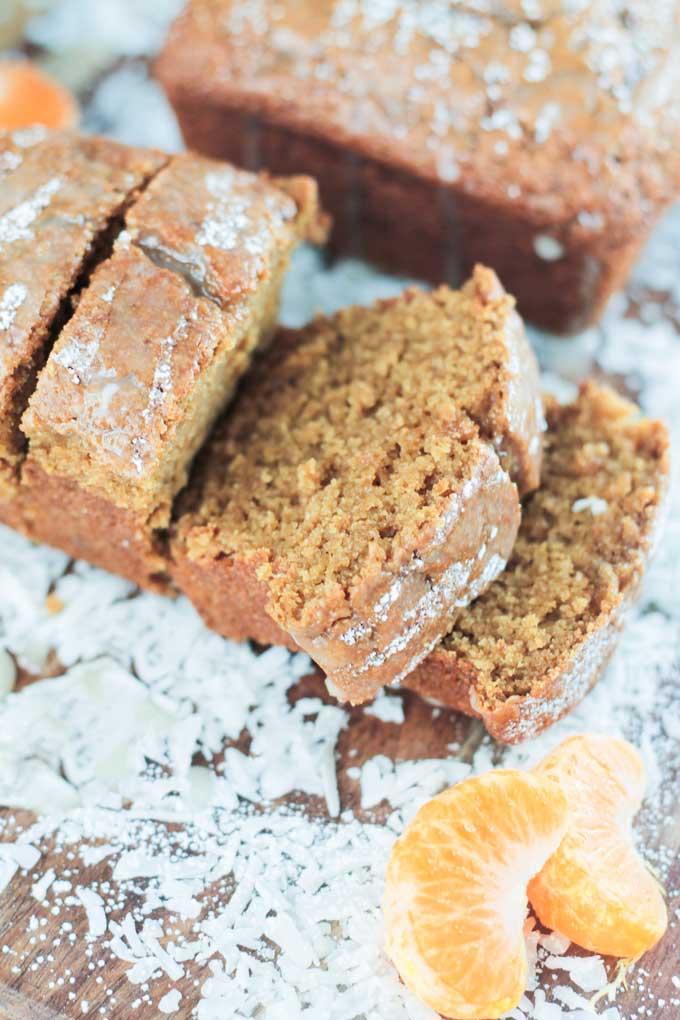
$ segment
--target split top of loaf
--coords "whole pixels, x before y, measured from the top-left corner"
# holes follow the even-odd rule
[[[510,554],[520,518],[516,482],[525,491],[538,485],[543,421],[536,365],[513,304],[492,272],[480,266],[461,292],[442,288],[429,295],[416,290],[370,308],[350,308],[296,332],[280,332],[202,454],[176,526],[173,552],[177,582],[214,627],[231,637],[272,640],[272,621],[286,640],[305,648],[327,673],[334,692],[358,702],[411,669],[446,631],[457,610],[493,581]]]
[[[70,312],[70,296],[78,288],[90,265],[109,247],[111,234],[120,228],[121,217],[129,201],[166,160],[161,154],[130,149],[102,139],[79,137],[36,129],[0,136],[0,498],[9,495],[16,482],[18,466],[24,455],[25,441],[19,422],[55,335]]]
[[[536,220],[565,221],[582,213],[581,243],[601,229],[625,229],[648,220],[650,202],[669,200],[677,191],[680,172],[677,143],[680,121],[677,78],[680,18],[677,4],[629,0],[623,16],[615,0],[593,3],[507,2],[464,4],[399,0],[381,5],[352,0],[283,0],[274,4],[228,0],[192,0],[174,25],[156,69],[169,94],[183,105],[219,104],[262,117],[305,135],[322,138],[435,181],[454,185],[478,198],[530,209]]]
[[[168,523],[172,500],[185,481],[191,460],[246,368],[256,347],[270,338],[275,321],[280,285],[292,249],[317,223],[316,187],[304,177],[274,181],[191,155],[169,156],[139,152],[103,140],[48,135],[23,148],[16,134],[4,140],[5,177],[0,190],[5,225],[0,237],[0,277],[4,286],[4,335],[0,353],[8,410],[0,419],[5,461],[21,461],[28,441],[28,460],[51,475],[69,478],[117,505],[147,514],[158,527]]]
[[[583,384],[577,400],[563,407],[551,398],[547,403],[548,427],[540,488],[525,501],[518,537],[506,570],[482,597],[461,612],[453,629],[405,683],[426,695],[481,718],[492,735],[507,742],[530,738],[568,711],[595,683],[614,648],[624,613],[635,597],[663,517],[669,470],[669,436],[662,423],[641,416],[639,409],[610,390],[591,382]]]

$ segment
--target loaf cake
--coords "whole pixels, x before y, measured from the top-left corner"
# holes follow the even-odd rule
[[[323,202],[335,219],[335,249],[368,257],[391,270],[435,282],[458,281],[477,260],[491,265],[518,300],[520,313],[545,327],[562,333],[580,329],[597,316],[610,293],[620,285],[658,213],[680,190],[680,89],[676,70],[680,52],[680,6],[633,0],[624,3],[510,2],[442,3],[437,0],[392,0],[384,5],[357,0],[278,0],[191,0],[171,30],[155,70],[176,111],[188,146],[251,168],[266,166],[279,173],[308,172],[320,180]]]
[[[589,382],[582,385],[578,398],[568,406],[547,402],[548,422],[541,487],[526,500],[517,542],[505,573],[474,603],[462,611],[453,629],[430,655],[405,681],[406,685],[447,705],[481,718],[492,736],[509,743],[531,737],[570,710],[595,683],[612,653],[628,606],[633,601],[658,530],[668,474],[668,434],[662,423],[641,417],[637,408],[608,389]]]
[[[80,289],[95,259],[107,257],[113,233],[120,228],[122,215],[132,199],[166,160],[161,154],[130,149],[102,139],[79,137],[33,129],[0,136],[0,517],[6,517],[16,492],[26,442],[19,423],[55,336],[70,311],[71,298]]]
[[[66,297],[61,316],[45,311],[44,367],[26,383],[34,391],[22,416],[28,393],[17,404],[13,426],[20,484],[3,517],[31,536],[151,588],[167,586],[162,538],[176,494],[186,481],[191,460],[248,366],[256,348],[271,338],[282,279],[292,249],[317,223],[316,187],[307,177],[273,181],[212,161],[186,155],[166,157],[135,156],[154,163],[155,176],[138,195],[127,189],[125,220],[108,215],[104,222],[110,238],[108,249],[98,251],[98,266],[81,266],[82,285],[73,308]],[[56,218],[44,234],[36,228],[36,237],[51,262],[65,244]],[[87,143],[64,140],[64,166],[78,191],[82,174],[68,153]],[[48,148],[42,158],[43,191],[55,178]],[[98,172],[91,164],[92,189],[103,188]],[[106,168],[109,143],[100,142]],[[13,263],[2,270],[15,281]]]
[[[280,331],[269,353],[211,439],[181,503],[171,542],[174,580],[213,628],[228,637],[304,648],[326,672],[331,691],[355,703],[373,696],[380,686],[408,673],[447,630],[458,609],[483,590],[505,566],[519,525],[518,487],[523,493],[538,485],[543,421],[536,366],[513,304],[492,272],[480,267],[458,293],[443,287],[429,295],[414,289],[370,308],[350,308],[298,331]]]

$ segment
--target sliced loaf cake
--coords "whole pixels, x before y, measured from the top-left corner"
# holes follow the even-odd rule
[[[635,597],[661,521],[668,475],[669,439],[663,424],[641,416],[638,407],[590,381],[582,385],[578,398],[566,407],[549,400],[547,407],[548,426],[541,486],[524,504],[520,530],[508,567],[486,593],[460,613],[456,625],[432,653],[405,681],[406,685],[449,706],[481,718],[491,735],[509,743],[533,736],[570,710],[596,682],[614,649],[628,607]]]
[[[292,249],[317,225],[316,186],[303,177],[275,181],[192,155],[169,156],[143,192],[131,196],[124,217],[108,218],[109,248],[99,251],[98,265],[85,267],[75,308],[67,300],[62,318],[50,312],[42,359],[53,344],[44,366],[26,389],[35,388],[21,421],[15,416],[14,426],[21,449],[20,485],[5,517],[29,535],[149,587],[166,588],[167,576],[162,538],[176,494],[186,482],[191,461],[248,366],[257,347],[270,341],[276,319],[279,291]],[[105,142],[101,166],[79,160],[80,139],[63,140],[63,163],[75,190],[103,188],[111,174]],[[73,229],[58,220],[36,238],[51,265]],[[41,171],[48,183],[56,172],[46,157]]]
[[[213,628],[230,637],[304,648],[325,669],[333,693],[357,703],[372,696],[380,686],[408,673],[443,635],[461,607],[483,591],[506,565],[519,525],[518,486],[522,493],[538,485],[543,421],[536,365],[513,304],[493,273],[480,266],[461,292],[442,288],[429,295],[416,290],[370,308],[350,308],[299,331],[280,333],[203,453],[176,522],[172,547],[175,580]]]
[[[55,337],[71,311],[71,302],[85,282],[93,263],[109,254],[113,234],[121,229],[123,213],[146,183],[161,168],[168,157],[158,153],[127,148],[107,140],[47,132],[37,129],[0,135],[0,519],[13,518],[14,502],[27,441],[19,423]]]

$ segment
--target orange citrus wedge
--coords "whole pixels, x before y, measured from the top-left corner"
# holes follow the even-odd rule
[[[68,129],[76,126],[78,121],[78,106],[70,92],[43,72],[34,64],[27,60],[13,61],[0,61],[0,129],[13,130],[39,124],[47,127]]]
[[[534,770],[534,775],[558,781],[569,803],[569,827],[560,847],[529,885],[529,898],[538,918],[545,926],[557,930],[580,946],[597,953],[636,959],[660,940],[667,927],[667,913],[661,889],[636,851],[633,843],[631,822],[642,801],[645,788],[645,773],[641,758],[631,745],[618,738],[583,735],[567,739]]]
[[[568,809],[565,797],[552,780],[523,772],[500,770],[466,780],[425,803],[394,847],[388,864],[384,902],[388,952],[405,984],[430,1007],[457,1020],[497,1018],[518,1004],[527,983],[527,964],[523,927],[527,911],[526,885],[556,850],[567,828]]]

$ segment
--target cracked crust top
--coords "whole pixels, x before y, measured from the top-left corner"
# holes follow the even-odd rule
[[[69,294],[79,286],[89,261],[106,238],[110,222],[121,213],[130,197],[167,159],[159,154],[127,148],[111,141],[33,129],[0,136],[0,460],[15,465],[21,458],[25,443],[19,429],[21,415],[53,335],[67,313]]]
[[[162,501],[167,519],[172,499],[185,480],[189,462],[247,366],[256,344],[270,331],[280,283],[291,249],[311,229],[317,215],[316,190],[309,178],[295,178],[280,185],[226,165],[181,155],[172,159],[130,210],[111,257],[97,269],[70,322],[64,328],[39,379],[23,422],[33,457],[50,473],[70,476],[122,506],[152,510]]]

